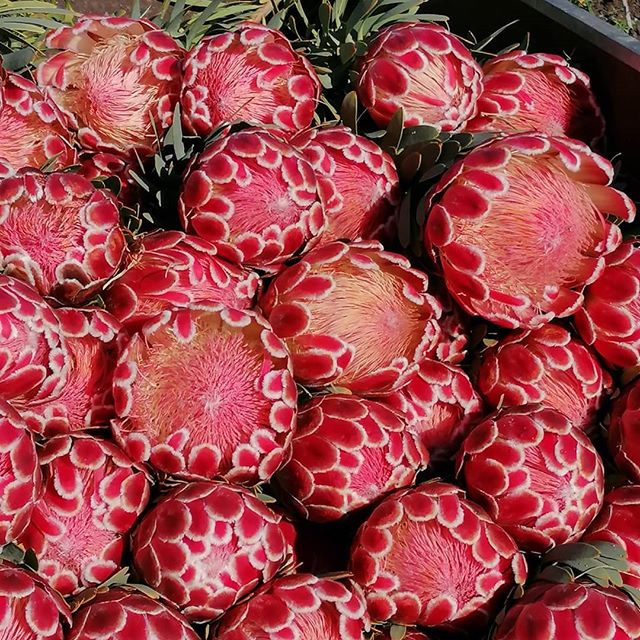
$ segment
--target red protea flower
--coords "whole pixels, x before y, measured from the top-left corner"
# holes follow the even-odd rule
[[[576,426],[587,429],[596,423],[598,411],[612,383],[610,376],[583,344],[562,327],[550,324],[531,331],[511,333],[485,352],[478,376],[479,390],[492,408],[517,406],[538,403],[561,412]]]
[[[638,427],[640,420],[640,379],[636,379],[614,402],[610,417],[609,436],[609,448],[617,466],[628,478],[635,482],[640,482],[640,431]]]
[[[151,598],[131,588],[116,587],[99,593],[87,603],[82,606],[74,613],[72,629],[66,640],[198,640],[199,637],[182,615],[158,599]]]
[[[416,624],[448,630],[473,629],[477,631],[489,621],[515,584],[523,584],[526,578],[526,563],[512,539],[480,509],[462,497],[462,491],[454,486],[439,482],[431,482],[392,495],[381,503],[359,530],[352,547],[351,566],[355,580],[364,588],[370,615],[374,621],[391,621],[400,624]]]
[[[7,640],[64,640],[62,622],[71,622],[71,617],[69,608],[60,595],[46,585],[38,575],[4,561],[0,566],[0,637]]]
[[[604,131],[604,123],[599,107],[591,90],[589,76],[570,66],[566,59],[556,55],[518,50],[494,57],[484,65],[484,87],[478,102],[478,115],[466,126],[469,131],[525,132],[533,131],[579,139],[590,144],[600,138]]]
[[[175,603],[191,621],[203,622],[217,618],[262,582],[269,582],[291,559],[290,532],[280,517],[249,491],[238,486],[207,482],[195,482],[184,486],[163,497],[153,509],[144,516],[132,539],[133,563],[145,582]]]
[[[406,422],[401,415],[377,402],[348,395],[330,394],[314,399],[300,411],[290,460],[277,476],[277,480],[296,509],[309,519],[322,522],[337,519],[350,512],[373,502],[392,490],[409,486],[415,481],[416,473],[428,465],[428,453],[417,437],[406,429]]]
[[[58,395],[66,382],[68,356],[59,320],[55,313],[31,287],[11,277],[0,275],[0,398],[7,400],[21,408],[28,402],[49,399]]]
[[[57,108],[31,80],[0,68],[0,129],[2,136],[0,143],[0,177],[7,177],[19,170],[28,167],[37,169],[48,163],[53,163],[52,168],[60,169],[75,164],[75,155],[64,118]]]
[[[489,418],[476,427],[464,442],[459,454],[458,471],[463,476],[469,496],[485,508],[491,517],[515,539],[521,549],[529,551],[544,551],[556,545],[578,539],[596,516],[602,505],[604,491],[603,464],[591,441],[562,414],[552,409],[539,409],[534,406],[511,409]]]
[[[354,240],[359,239],[378,239],[382,241],[392,236],[395,223],[395,213],[401,194],[398,175],[392,158],[377,145],[366,137],[357,135],[342,125],[310,129],[294,137],[293,144],[301,150],[305,157],[313,166],[324,194],[327,219],[327,225],[322,234],[322,242],[340,239]]]
[[[468,376],[462,369],[432,360],[424,360],[419,366],[418,370],[401,389],[383,398],[384,402],[398,411],[408,420],[407,429],[417,435],[434,460],[438,462],[450,460],[463,440],[483,413],[483,405]]]
[[[152,155],[156,146],[157,136],[169,127],[182,80],[181,61],[183,50],[167,33],[159,29],[150,21],[107,16],[81,16],[74,26],[59,28],[48,35],[46,43],[49,48],[62,50],[39,65],[37,72],[38,84],[46,88],[50,96],[67,116],[78,133],[78,141],[86,149],[112,152],[132,158]]]
[[[261,281],[256,273],[242,269],[217,257],[215,248],[207,241],[176,231],[155,233],[145,236],[135,248],[127,267],[107,288],[104,296],[108,309],[130,329],[136,330],[158,313],[174,307],[203,308],[220,303],[242,310],[251,307]]]
[[[114,199],[109,192],[97,189],[82,176],[69,173],[50,173],[29,172],[0,180],[0,266],[6,274],[28,282],[43,295],[50,295],[71,303],[79,303],[94,295],[117,270],[125,250],[124,235],[119,223],[119,211]]]
[[[583,339],[595,348],[609,366],[616,367],[634,367],[640,365],[640,298],[637,294],[640,290],[640,249],[633,241],[623,243],[616,251],[607,256],[606,266],[599,278],[585,289],[585,303],[576,315],[576,323]]]
[[[401,107],[404,112],[404,122],[405,126],[432,125],[446,131],[459,130],[477,112],[476,104],[482,89],[482,71],[467,48],[452,34],[441,25],[422,23],[401,23],[386,28],[374,39],[361,61],[357,89],[361,102],[378,125],[386,126],[395,112]]]
[[[296,52],[283,34],[260,24],[246,22],[239,25],[233,30],[205,38],[189,52],[185,60],[181,102],[185,127],[191,132],[201,136],[211,135],[224,122],[243,121],[254,124],[273,125],[287,132],[299,131],[311,125],[321,90],[321,85],[313,67],[304,56]]]
[[[444,285],[430,278],[430,284],[434,284],[434,296],[443,309],[439,322],[441,330],[441,338],[436,350],[435,355],[439,361],[453,365],[460,364],[465,358],[467,354],[469,322],[468,316],[461,310],[448,293]]]
[[[221,257],[250,266],[273,270],[302,249],[323,230],[325,215],[313,167],[295,148],[265,130],[250,129],[233,133],[216,141],[197,158],[185,179],[179,203],[179,209],[183,228],[213,243]]]
[[[575,582],[563,584],[546,583],[539,583],[527,590],[524,597],[516,601],[498,627],[493,637],[497,640],[551,640],[557,638],[564,640],[632,640],[640,635],[640,611],[620,590],[610,587],[600,587],[593,584]]]
[[[72,436],[64,435],[48,440],[39,454],[44,474],[44,493],[35,508],[30,525],[18,541],[24,546],[34,550],[39,560],[39,573],[59,592],[66,596],[85,587],[99,585],[121,569],[126,545],[126,536],[149,501],[149,484],[144,473],[133,467],[131,461],[112,443],[84,434]]]
[[[334,580],[303,573],[277,579],[246,602],[229,613],[222,621],[217,633],[218,640],[256,640],[266,638],[270,640],[364,640],[370,625],[362,592],[357,585],[351,582],[344,584]]]
[[[0,399],[0,545],[16,540],[27,526],[31,517],[34,503],[40,495],[42,488],[42,482],[36,449],[32,437],[20,415],[7,403]]]
[[[135,461],[149,461],[156,470],[189,478],[198,477],[212,478],[223,476],[230,481],[254,484],[269,479],[281,464],[289,446],[295,424],[297,395],[291,372],[290,358],[285,346],[260,315],[224,308],[220,311],[176,310],[163,312],[133,336],[121,355],[114,377],[115,408],[120,420],[113,423],[116,438]]]
[[[424,273],[411,269],[407,259],[395,254],[382,251],[382,246],[374,241],[353,243],[333,242],[312,251],[296,264],[286,269],[274,279],[259,303],[277,335],[286,340],[292,354],[294,374],[298,382],[312,386],[319,386],[332,383],[358,393],[385,392],[404,384],[418,362],[433,354],[439,339],[440,331],[437,321],[441,307],[427,291],[428,279]]]
[[[608,214],[629,221],[635,216],[635,206],[626,195],[608,186],[614,176],[611,164],[579,142],[536,134],[524,134],[506,137],[474,150],[445,174],[430,196],[427,206],[430,210],[425,233],[426,245],[441,265],[448,289],[467,312],[509,328],[538,326],[557,316],[562,317],[573,314],[583,301],[582,288],[597,278],[604,266],[604,256],[618,246],[621,236],[619,228],[604,217]]]

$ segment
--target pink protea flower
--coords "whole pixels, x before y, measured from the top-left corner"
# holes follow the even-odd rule
[[[216,636],[218,640],[256,640],[264,638],[271,640],[364,640],[370,625],[365,602],[360,588],[352,582],[345,584],[334,580],[303,573],[277,579],[223,618]]]
[[[292,141],[314,168],[324,195],[327,218],[327,225],[322,234],[322,242],[336,240],[377,239],[382,241],[391,237],[395,224],[395,214],[401,195],[398,176],[393,159],[376,144],[364,136],[357,135],[344,126],[329,126],[329,127],[310,129],[296,136]]]
[[[70,173],[50,173],[29,172],[0,180],[0,266],[6,274],[28,282],[43,295],[56,297],[65,302],[80,303],[95,294],[117,270],[125,252],[125,238],[119,223],[119,211],[115,200],[109,192],[97,189],[82,176]]]
[[[217,250],[205,240],[176,231],[154,233],[146,236],[135,246],[126,270],[110,283],[104,295],[107,308],[130,330],[136,330],[158,313],[167,309],[179,307],[192,308],[206,308],[212,304],[222,303],[233,308],[244,309],[251,307],[260,283],[259,275],[231,264],[217,257]]]
[[[465,358],[467,354],[469,324],[468,317],[453,300],[442,283],[430,278],[430,285],[434,284],[434,296],[443,309],[439,322],[441,330],[441,338],[434,355],[439,361],[453,365],[460,364]]]
[[[640,363],[640,298],[638,294],[640,290],[640,248],[631,240],[620,245],[618,249],[606,257],[606,266],[599,278],[585,289],[585,303],[576,315],[575,320],[581,335],[586,342],[594,347],[607,364],[613,367],[637,367]]]
[[[477,378],[479,389],[491,408],[519,406],[538,403],[561,412],[576,426],[587,430],[597,422],[598,411],[612,384],[611,377],[583,344],[562,327],[550,324],[534,330],[511,333],[485,352]]]
[[[219,311],[177,310],[163,312],[133,336],[121,355],[114,376],[115,407],[120,420],[113,423],[116,438],[135,461],[148,462],[159,471],[188,478],[197,477],[213,478],[223,476],[230,481],[253,484],[268,480],[283,462],[295,427],[297,395],[291,372],[290,358],[286,348],[262,317],[252,313],[223,308]]]
[[[518,50],[494,57],[484,65],[483,91],[478,101],[478,115],[466,126],[469,131],[493,131],[509,133],[535,131],[578,139],[591,144],[603,135],[604,123],[599,107],[591,90],[589,76],[570,66],[566,59],[556,55]]]
[[[23,532],[29,523],[35,501],[39,498],[42,488],[42,481],[36,448],[31,435],[19,414],[7,403],[0,399],[0,545],[16,540]]]
[[[425,236],[426,245],[441,266],[448,289],[467,312],[508,328],[534,328],[552,319],[573,314],[583,302],[583,287],[596,279],[604,267],[604,256],[619,246],[621,235],[619,228],[607,220],[608,215],[628,221],[635,216],[635,206],[626,195],[608,186],[613,178],[613,169],[610,163],[579,142],[537,134],[524,134],[503,138],[474,150],[447,172],[432,192],[427,204],[429,211]]]
[[[58,436],[47,441],[39,454],[44,476],[44,493],[36,505],[29,527],[19,539],[20,544],[35,551],[39,561],[38,572],[63,596],[75,593],[84,587],[95,586],[105,581],[121,568],[126,547],[126,536],[149,502],[149,484],[143,472],[133,467],[131,461],[112,443],[84,434]]]
[[[462,369],[429,359],[420,363],[418,370],[400,390],[382,398],[384,402],[406,417],[408,430],[416,434],[435,462],[441,462],[451,459],[466,436],[483,413],[483,405],[468,376]]]
[[[196,160],[185,179],[179,202],[179,211],[183,228],[214,244],[220,256],[234,262],[269,270],[277,270],[282,263],[296,254],[321,233],[325,223],[325,214],[315,174],[311,165],[294,147],[271,134],[266,130],[250,129],[233,133],[214,142]]]
[[[441,25],[422,23],[400,23],[386,28],[374,39],[361,61],[357,89],[360,100],[376,123],[385,127],[399,107],[404,110],[404,122],[406,126],[431,125],[446,131],[458,131],[477,112],[476,104],[482,89],[482,71],[470,52],[457,38]]]
[[[80,144],[86,149],[113,152],[133,159],[154,154],[157,137],[170,126],[182,79],[181,66],[183,50],[167,33],[159,29],[150,21],[107,16],[81,16],[74,26],[60,28],[50,33],[46,40],[47,48],[62,50],[39,65],[37,72],[38,84],[45,88],[61,110],[65,113],[76,130]]]
[[[636,379],[621,395],[615,399],[610,416],[609,434],[609,448],[617,466],[632,481],[640,483],[640,431],[638,427],[640,420],[640,379]]]
[[[7,640],[65,640],[62,622],[71,623],[71,615],[68,607],[60,595],[48,587],[42,579],[32,572],[4,561],[0,566],[0,637]]]
[[[153,509],[146,514],[132,537],[133,563],[145,582],[175,603],[191,621],[202,622],[218,618],[261,583],[270,581],[291,559],[290,533],[281,518],[249,491],[238,486],[207,482],[193,482],[163,497]]]
[[[534,406],[510,409],[487,419],[475,428],[463,443],[459,453],[458,472],[464,479],[469,496],[486,509],[490,516],[512,536],[522,550],[543,552],[556,545],[577,540],[593,520],[602,506],[604,491],[604,475],[602,462],[591,441],[562,414],[552,409],[539,409]]]
[[[351,568],[355,579],[365,590],[369,612],[373,621],[391,621],[399,624],[435,627],[448,631],[471,629],[477,631],[488,623],[515,584],[524,584],[527,571],[525,559],[518,551],[514,541],[480,509],[462,497],[462,491],[455,486],[439,482],[430,482],[414,488],[397,492],[383,501],[359,530],[352,547]]]
[[[330,383],[347,388],[356,393],[382,393],[403,385],[419,362],[434,352],[440,336],[437,320],[440,314],[440,305],[427,291],[428,280],[425,274],[410,268],[409,260],[398,255],[382,251],[382,246],[375,242],[333,242],[312,251],[296,264],[287,268],[274,279],[259,301],[259,305],[271,323],[276,334],[285,340],[292,354],[294,374],[298,382],[311,386],[320,386]]]
[[[221,124],[236,121],[245,121],[253,124],[272,125],[286,132],[292,133],[306,128],[311,125],[321,90],[321,85],[313,67],[304,56],[296,52],[283,34],[260,24],[244,22],[231,31],[204,38],[188,54],[184,63],[184,78],[181,96],[184,126],[191,132],[201,136],[211,135]]]
[[[392,490],[409,486],[414,483],[417,472],[427,467],[429,456],[419,439],[406,429],[406,421],[397,413],[378,402],[347,395],[331,394],[317,398],[301,409],[292,446],[291,459],[276,477],[291,503],[305,518],[320,522],[337,519],[348,513],[373,502]]]
[[[65,121],[64,117],[56,107],[31,80],[0,68],[0,130],[2,134],[0,142],[0,178],[9,176],[17,171],[26,167],[38,169],[49,162],[53,161],[53,168],[60,169],[74,164],[76,156]]]
[[[153,599],[128,587],[116,587],[98,594],[74,613],[72,628],[66,640],[198,640],[199,637],[181,614],[158,599]]]

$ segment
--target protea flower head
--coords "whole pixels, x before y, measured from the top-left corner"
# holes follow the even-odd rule
[[[126,270],[110,283],[104,295],[107,308],[131,330],[136,330],[158,313],[171,308],[206,308],[219,303],[235,308],[244,309],[251,307],[260,283],[258,275],[254,272],[245,270],[220,259],[215,248],[205,240],[176,231],[148,234],[136,245],[129,259]]]
[[[312,387],[332,383],[358,393],[382,393],[402,386],[420,361],[431,355],[436,348],[440,335],[437,319],[440,315],[440,304],[427,292],[428,280],[425,274],[411,268],[409,261],[399,255],[383,251],[378,242],[359,242],[348,244],[337,241],[315,249],[277,276],[258,302],[276,333],[285,340],[291,352],[295,377],[298,382]]]
[[[198,640],[199,636],[180,613],[160,600],[148,596],[132,588],[116,587],[99,593],[81,607],[74,613],[72,629],[67,636],[67,640]]]
[[[386,126],[396,111],[402,107],[404,114],[405,126],[432,125],[446,131],[460,130],[476,112],[478,99],[482,89],[482,71],[470,52],[457,38],[441,25],[422,23],[410,23],[400,22],[386,28],[374,39],[361,61],[357,86],[358,96],[374,121],[381,126]]]
[[[16,540],[28,525],[32,514],[34,502],[39,498],[42,488],[42,479],[35,445],[31,434],[18,413],[6,401],[0,400],[0,545]]]
[[[455,453],[463,440],[483,413],[483,405],[467,374],[458,367],[429,359],[420,363],[418,370],[412,375],[407,384],[397,391],[382,398],[384,402],[406,417],[408,430],[417,435],[434,460],[440,462],[450,459]]]
[[[538,403],[561,412],[576,426],[587,430],[596,423],[598,411],[612,383],[610,375],[603,369],[593,354],[564,328],[551,324],[532,330],[511,333],[485,352],[478,376],[478,388],[492,408],[517,406]]]
[[[172,38],[149,21],[107,16],[81,16],[73,26],[59,28],[48,35],[46,42],[47,48],[61,50],[39,65],[37,72],[38,84],[44,88],[77,130],[78,140],[83,148],[114,153],[132,158],[152,155],[159,135],[170,126],[182,79],[181,66],[183,51]]]
[[[640,249],[634,242],[625,242],[615,251],[607,256],[606,266],[600,277],[585,289],[585,303],[576,315],[575,320],[581,335],[588,344],[592,345],[610,367],[637,367],[640,363],[640,300],[638,294],[640,290]]]
[[[324,194],[327,219],[327,225],[322,234],[322,242],[336,240],[377,239],[383,241],[391,236],[395,223],[395,214],[401,195],[398,176],[393,159],[376,144],[367,138],[356,134],[345,126],[328,126],[330,127],[309,129],[296,136],[292,142],[313,166]]]
[[[397,492],[383,501],[359,530],[352,547],[351,566],[355,581],[363,587],[372,620],[440,628],[446,631],[473,629],[477,631],[488,623],[513,587],[524,583],[527,571],[525,560],[512,539],[480,509],[465,499],[460,488],[440,482],[430,482],[417,487]]]
[[[327,578],[320,578],[310,574],[302,573],[277,579],[223,618],[216,636],[218,640],[297,640],[364,640],[370,625],[365,602],[360,588],[352,582],[343,583]]]
[[[516,601],[497,628],[494,636],[495,640],[553,640],[557,638],[564,640],[611,640],[632,640],[640,635],[640,611],[624,593],[614,587],[600,587],[590,583],[571,582],[564,584],[541,582],[528,589],[524,597]]]
[[[604,123],[599,107],[591,90],[589,76],[572,67],[562,56],[518,50],[496,56],[484,65],[483,91],[478,101],[478,114],[467,126],[468,131],[491,131],[512,133],[534,131],[578,139],[591,144],[603,135]]]
[[[0,129],[2,136],[0,143],[0,178],[9,176],[21,169],[28,167],[38,169],[49,163],[53,163],[52,168],[60,169],[75,164],[75,155],[64,117],[56,107],[31,80],[17,74],[8,72],[0,67]]]
[[[22,409],[26,403],[57,397],[66,382],[68,356],[59,318],[37,292],[28,285],[11,277],[0,275],[0,397]]]
[[[179,211],[184,229],[212,243],[221,257],[233,262],[270,270],[277,270],[279,265],[296,254],[321,233],[325,223],[324,208],[315,174],[311,164],[291,145],[266,130],[249,129],[233,133],[214,142],[196,159],[185,179],[179,203]]]
[[[80,303],[95,294],[109,277],[114,275],[122,259],[125,249],[124,235],[119,223],[119,211],[114,199],[109,192],[97,189],[85,178],[77,174],[29,172],[0,180],[0,266],[6,274],[28,282],[43,295],[55,297],[65,302]]]
[[[134,461],[149,462],[158,471],[189,478],[198,477],[212,478],[223,476],[230,481],[253,484],[268,480],[282,463],[291,440],[295,424],[297,395],[291,372],[290,358],[285,346],[260,315],[226,308],[216,311],[180,310],[164,312],[145,325],[141,333],[135,334],[121,354],[114,376],[115,407],[120,420],[113,423],[116,438]]]
[[[270,125],[289,133],[305,129],[311,125],[320,93],[321,85],[312,65],[304,56],[296,52],[283,34],[260,24],[247,22],[239,24],[235,29],[205,38],[189,52],[185,60],[181,101],[184,125],[190,132],[202,136],[210,135],[223,123],[242,121],[260,125]]]
[[[301,409],[292,446],[291,460],[276,474],[277,481],[294,507],[306,518],[316,521],[330,521],[371,503],[395,489],[407,487],[414,483],[417,472],[427,467],[428,454],[418,438],[406,429],[407,425],[402,416],[378,402],[350,395],[328,394],[315,399]]]
[[[640,482],[640,431],[638,427],[640,419],[640,379],[636,379],[619,397],[614,400],[610,418],[609,433],[609,448],[617,466],[628,478],[635,482]]]
[[[590,439],[562,414],[554,410],[529,406],[510,409],[488,418],[476,427],[463,443],[459,454],[458,469],[465,482],[468,495],[487,510],[490,516],[512,536],[522,550],[543,552],[556,545],[577,540],[593,520],[602,506],[604,491],[603,464]]]
[[[4,561],[0,566],[0,637],[7,640],[65,640],[62,622],[70,623],[71,619],[69,608],[60,595],[48,587],[37,574]]]
[[[60,594],[69,595],[85,587],[99,585],[121,569],[126,545],[126,536],[149,501],[149,484],[144,472],[132,466],[131,461],[112,443],[84,434],[56,436],[46,442],[39,453],[44,475],[44,492],[35,507],[29,527],[18,540],[23,546],[34,550],[39,560],[38,571]]]
[[[202,622],[218,618],[261,583],[269,581],[291,561],[290,531],[281,518],[251,492],[238,486],[208,482],[192,482],[161,498],[155,507],[146,514],[132,537],[133,563],[145,582],[176,604],[191,621]]]
[[[604,267],[604,256],[620,245],[620,229],[608,220],[609,215],[629,221],[635,216],[635,207],[627,196],[609,186],[613,176],[612,165],[579,142],[532,133],[506,137],[475,149],[450,169],[432,192],[427,204],[429,211],[425,235],[426,245],[441,266],[448,289],[467,312],[509,328],[534,328],[552,319],[573,314],[583,302],[582,288],[597,278]]]

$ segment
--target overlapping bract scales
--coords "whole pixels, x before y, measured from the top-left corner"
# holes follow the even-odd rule
[[[627,478],[634,482],[640,482],[640,430],[638,426],[640,422],[640,379],[636,379],[613,402],[610,416],[608,437],[609,449],[617,467]]]

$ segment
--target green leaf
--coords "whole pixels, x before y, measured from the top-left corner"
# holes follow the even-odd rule
[[[624,548],[618,544],[607,542],[589,542],[590,545],[596,548],[603,557],[614,559],[626,559],[627,555]]]
[[[129,567],[124,567],[101,584],[102,587],[107,587],[117,585],[124,585],[128,583],[129,575]]]
[[[572,572],[568,569],[557,566],[549,566],[539,573],[538,578],[541,580],[545,580],[550,582],[565,583],[572,582],[574,577]]]
[[[556,562],[565,562],[568,560],[573,560],[596,559],[600,554],[599,550],[594,545],[578,542],[559,545],[547,552],[542,558],[542,563],[546,565]]]
[[[35,551],[29,547],[24,554],[23,563],[28,567],[37,573],[39,564]]]
[[[340,44],[339,49],[339,54],[340,60],[343,64],[347,64],[349,62],[356,56],[357,50],[355,43],[349,42],[345,42]]]
[[[419,144],[436,139],[439,133],[439,128],[427,125],[420,125],[405,128],[403,131],[400,146],[404,148]]]
[[[625,585],[621,586],[621,590],[629,596],[633,601],[636,606],[640,608],[640,590],[636,588]]]
[[[322,2],[319,7],[318,12],[318,19],[322,30],[326,33],[330,31],[330,25],[332,10],[331,5],[326,2]]]
[[[340,114],[342,122],[355,133],[357,133],[358,105],[357,95],[356,91],[350,91],[345,97],[342,103]]]
[[[404,121],[404,112],[401,106],[393,115],[388,125],[384,135],[380,141],[380,145],[384,148],[391,148],[396,149],[398,146],[402,137]]]
[[[129,586],[149,597],[155,600],[158,600],[162,597],[159,593],[147,585],[138,583],[133,583],[129,585]]]
[[[7,561],[17,564],[22,564],[25,557],[25,553],[24,549],[13,543],[10,543],[3,546],[0,550],[0,558]]]
[[[406,634],[407,630],[405,626],[396,625],[392,625],[389,630],[390,640],[403,640]]]
[[[402,182],[406,184],[410,183],[418,172],[422,162],[422,158],[421,154],[415,151],[411,151],[401,155],[397,161],[398,173]]]
[[[140,0],[133,0],[132,5],[131,13],[131,17],[136,20],[141,18],[142,13],[140,4]]]

